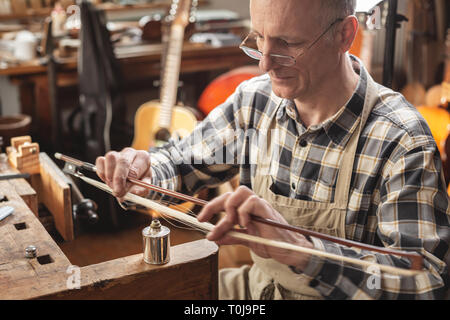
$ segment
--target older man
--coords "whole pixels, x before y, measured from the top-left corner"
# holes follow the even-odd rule
[[[254,266],[221,270],[219,296],[223,299],[358,299],[443,298],[449,285],[447,266],[449,259],[449,203],[442,175],[442,166],[436,144],[423,118],[401,95],[375,83],[359,60],[348,53],[359,25],[354,15],[355,0],[251,0],[250,7],[252,30],[240,46],[246,54],[259,61],[265,75],[243,83],[225,103],[215,109],[195,130],[191,136],[179,142],[171,141],[164,147],[152,150],[148,153],[127,148],[121,152],[112,152],[97,160],[98,173],[115,191],[119,198],[129,191],[149,197],[148,191],[126,184],[126,177],[130,175],[179,191],[192,194],[204,186],[217,185],[239,173],[241,185],[235,192],[222,195],[210,202],[197,217],[201,221],[206,221],[219,212],[227,213],[207,238],[221,244],[242,243],[251,247]],[[226,236],[227,232],[237,224],[245,227],[247,233],[284,241],[344,256],[400,267],[408,267],[410,262],[397,256],[350,248],[328,241],[284,231],[252,221],[250,214],[356,241],[395,249],[415,251],[423,255],[425,272],[415,277],[397,276],[381,272],[378,281],[365,269],[312,255],[289,252],[267,246],[238,242]],[[233,161],[217,162],[217,154],[231,155]]]

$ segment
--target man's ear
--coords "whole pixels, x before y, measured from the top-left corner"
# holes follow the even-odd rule
[[[353,15],[347,17],[342,21],[339,29],[336,38],[339,43],[338,44],[342,53],[349,51],[356,37],[357,32],[359,25],[357,17]]]

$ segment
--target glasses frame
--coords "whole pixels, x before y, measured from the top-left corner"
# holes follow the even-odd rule
[[[344,18],[338,18],[326,28],[326,30],[319,35],[308,47],[300,49],[300,53],[295,56],[295,57],[287,55],[273,54],[268,54],[268,56],[275,58],[279,58],[286,59],[287,63],[285,64],[277,62],[279,64],[285,66],[292,66],[296,64],[298,58],[303,55],[319,41],[335,24],[344,20]],[[238,47],[243,50],[246,55],[253,59],[257,60],[261,60],[264,55],[261,51],[249,47],[244,45],[250,35],[250,32]]]

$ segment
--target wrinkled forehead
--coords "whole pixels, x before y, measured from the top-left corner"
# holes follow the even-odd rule
[[[256,31],[276,37],[279,34],[292,34],[293,36],[312,35],[320,26],[319,19],[321,18],[320,5],[320,1],[316,0],[250,0],[250,11],[252,27]]]

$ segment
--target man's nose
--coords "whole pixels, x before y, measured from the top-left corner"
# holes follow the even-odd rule
[[[260,67],[265,73],[274,67],[273,57],[272,59],[271,54],[275,52],[275,48],[272,42],[272,41],[267,40],[269,41],[265,41],[264,46],[261,51],[262,52],[262,56],[260,60]]]
[[[263,54],[260,60],[259,65],[260,69],[264,72],[267,72],[274,68],[274,63],[272,57],[271,58],[270,54]]]

